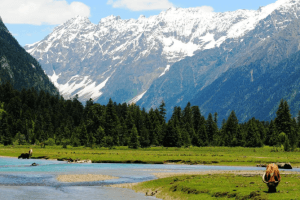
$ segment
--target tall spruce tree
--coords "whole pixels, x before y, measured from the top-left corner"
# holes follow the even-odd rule
[[[165,109],[166,106],[164,101],[162,99],[161,105],[160,103],[159,109],[160,119],[161,123],[165,123],[166,117],[165,118],[166,114],[166,107]]]
[[[282,99],[280,102],[278,109],[276,113],[275,123],[278,131],[279,133],[283,132],[286,134],[289,141],[289,143],[291,146],[295,146],[295,144],[293,140],[295,137],[293,132],[292,134],[292,121],[289,107],[287,101],[286,101]]]
[[[229,116],[226,122],[225,130],[224,132],[226,135],[225,145],[227,146],[231,146],[231,142],[232,142],[234,138],[237,138],[239,127],[238,120],[234,111],[232,111]]]
[[[263,144],[261,140],[258,128],[256,125],[255,120],[250,120],[249,123],[247,132],[246,145],[248,147],[261,147]]]
[[[166,147],[180,147],[181,145],[181,137],[180,133],[179,126],[176,126],[176,128],[172,122],[169,122],[167,126],[167,128],[165,136],[163,141],[163,145]]]
[[[208,140],[208,144],[214,144],[215,137],[216,137],[218,132],[218,128],[216,123],[213,119],[213,117],[211,113],[209,113],[208,118],[206,122],[206,129]]]
[[[130,139],[128,147],[131,148],[135,149],[139,148],[140,144],[139,139],[137,128],[135,126],[134,124],[130,134]]]

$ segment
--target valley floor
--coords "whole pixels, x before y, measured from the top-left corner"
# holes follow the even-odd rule
[[[262,172],[223,172],[217,171],[219,172],[207,172],[200,174],[186,175],[174,174],[168,177],[146,182],[133,184],[127,184],[112,186],[115,187],[120,187],[133,189],[137,192],[143,193],[147,196],[155,196],[159,198],[170,200],[201,199],[257,199],[272,199],[276,200],[293,199],[298,199],[300,196],[300,182],[298,173],[281,173],[282,177],[282,182],[278,185],[276,193],[268,193],[268,187],[262,182],[261,178]]]
[[[173,164],[202,164],[213,165],[236,166],[255,166],[261,163],[290,162],[294,168],[300,166],[300,151],[296,150],[292,152],[284,152],[282,148],[275,148],[266,146],[262,148],[227,147],[201,147],[179,148],[154,147],[142,149],[130,149],[127,147],[115,147],[114,149],[102,148],[72,147],[62,148],[62,146],[46,146],[44,149],[39,146],[27,145],[6,146],[0,145],[0,156],[18,157],[22,153],[27,153],[29,149],[33,149],[33,153],[32,158],[40,158],[64,160],[64,159],[83,160],[91,159],[93,163],[129,163],[164,164],[172,163]]]

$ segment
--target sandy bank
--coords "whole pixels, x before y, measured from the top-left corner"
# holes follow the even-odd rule
[[[84,182],[101,181],[114,179],[118,179],[118,177],[116,177],[105,175],[87,174],[75,174],[71,175],[60,175],[55,178],[60,182]]]

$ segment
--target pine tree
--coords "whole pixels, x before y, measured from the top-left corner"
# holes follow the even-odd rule
[[[190,102],[189,101],[183,111],[182,118],[183,123],[186,124],[186,123],[193,124],[193,116]]]
[[[131,131],[130,137],[130,141],[128,147],[130,148],[137,149],[140,145],[139,141],[138,132],[135,126],[136,125],[134,125]]]
[[[218,128],[216,122],[214,121],[211,113],[209,113],[208,118],[206,122],[206,130],[208,138],[208,142],[209,144],[213,144],[216,136],[217,136],[218,130]]]
[[[145,148],[150,147],[149,131],[144,126],[141,131],[141,134],[139,140],[140,138],[140,144],[142,148]]]
[[[184,127],[181,132],[182,140],[183,144],[185,147],[189,147],[191,145],[191,141],[190,136],[188,132]]]
[[[290,140],[290,136],[292,125],[291,115],[290,112],[289,107],[287,103],[287,101],[284,101],[283,98],[280,102],[280,104],[276,113],[275,123],[279,133],[284,132],[288,137]]]
[[[162,99],[162,101],[159,107],[159,112],[161,120],[161,123],[165,123],[166,117],[165,119],[166,113],[166,111],[165,106],[166,106],[164,101]]]
[[[192,119],[193,123],[193,127],[195,131],[198,131],[199,127],[200,129],[201,123],[201,115],[200,110],[198,106],[193,106],[192,109],[192,113],[193,121]]]
[[[181,138],[180,131],[177,129],[180,127],[176,126],[176,128],[172,122],[169,122],[167,126],[167,128],[165,136],[163,141],[163,145],[166,147],[180,147],[181,145]]]
[[[232,111],[229,116],[226,122],[226,124],[224,132],[226,134],[225,143],[226,146],[230,146],[233,139],[236,138],[237,138],[239,127],[238,120],[234,111]]]
[[[279,133],[278,135],[278,131],[275,124],[273,120],[271,120],[267,134],[267,140],[265,140],[269,142],[267,144],[271,146],[275,146],[279,143],[278,139],[279,141],[278,137]]]
[[[250,120],[248,127],[247,134],[246,146],[249,147],[261,147],[263,144],[260,138],[259,130],[258,129],[256,125],[256,123],[254,123],[254,120]]]
[[[105,116],[105,132],[107,136],[111,136],[113,139],[114,145],[118,145],[119,140],[115,140],[120,137],[116,134],[118,133],[115,128],[116,128],[119,123],[119,120],[115,110],[115,107],[113,102],[110,98],[109,101],[106,107]]]
[[[105,137],[105,133],[103,128],[100,126],[99,127],[96,131],[95,136],[96,141],[95,141],[97,145],[101,145],[101,142],[104,137]]]
[[[208,138],[205,124],[202,124],[199,129],[197,133],[198,137],[198,142],[197,146],[207,146],[208,142]]]

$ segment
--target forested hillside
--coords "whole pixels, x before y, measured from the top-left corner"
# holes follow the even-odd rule
[[[253,118],[246,123],[240,124],[233,110],[227,120],[223,120],[221,129],[217,127],[218,113],[209,114],[207,120],[201,113],[198,106],[191,106],[189,102],[185,108],[175,107],[171,118],[167,123],[165,119],[166,112],[164,101],[159,108],[148,112],[134,104],[116,104],[110,99],[107,105],[101,105],[90,100],[86,102],[85,108],[75,97],[71,100],[65,100],[59,95],[54,96],[42,91],[38,92],[34,89],[14,90],[10,83],[0,85],[0,143],[5,145],[14,144],[28,144],[61,145],[86,146],[91,147],[102,146],[106,147],[121,146],[128,146],[132,148],[155,146],[175,147],[202,146],[233,146],[260,147],[264,145],[279,145],[284,144],[287,151],[298,146],[299,130],[299,123],[292,119],[287,102],[282,100],[277,112],[277,116],[274,121],[268,122],[259,121]]]
[[[42,90],[49,92],[51,94],[58,94],[57,90],[53,84],[49,79],[42,69],[39,63],[28,53],[21,47],[17,41],[11,34],[6,27],[0,16],[0,84],[6,83],[8,80],[12,84],[14,88],[20,90],[24,88],[28,89],[32,87],[39,91]]]

